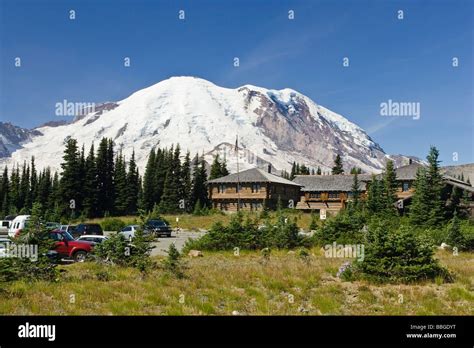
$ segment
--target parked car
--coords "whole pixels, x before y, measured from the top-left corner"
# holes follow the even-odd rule
[[[76,227],[76,225],[60,225],[59,230],[64,231],[71,233]]]
[[[0,235],[8,235],[8,231],[10,226],[11,221],[7,220],[0,220]]]
[[[44,225],[46,229],[51,230],[55,229],[59,229],[61,225],[59,224],[61,223],[53,222],[46,222]]]
[[[72,236],[76,238],[82,235],[103,235],[102,227],[98,224],[83,223],[78,225],[71,231]]]
[[[172,228],[163,220],[159,219],[151,219],[153,220],[148,220],[145,224],[144,233],[151,233],[155,235],[156,237],[161,236],[171,237]]]
[[[14,238],[18,236],[22,230],[26,227],[31,216],[29,215],[19,215],[11,222],[10,227],[8,231],[8,235],[10,238]]]
[[[75,240],[70,233],[57,229],[49,232],[49,237],[55,241],[55,246],[53,250],[58,253],[59,257],[64,258],[68,258],[72,259],[76,262],[83,262],[88,253],[92,252],[93,244],[89,242]]]
[[[135,234],[136,231],[141,228],[140,225],[129,225],[122,228],[122,230],[118,232],[123,235],[125,239],[130,240],[134,238]]]
[[[81,235],[75,240],[79,241],[83,241],[91,243],[94,245],[101,243],[104,241],[108,239],[108,237],[107,236],[95,235]]]

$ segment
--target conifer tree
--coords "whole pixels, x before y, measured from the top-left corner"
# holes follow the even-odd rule
[[[213,162],[210,169],[210,174],[209,179],[211,180],[216,179],[222,177],[221,168],[221,164],[219,160],[219,154],[217,154],[214,158]]]
[[[194,166],[192,183],[191,198],[190,204],[194,208],[198,203],[200,207],[206,207],[209,205],[208,198],[208,194],[206,182],[207,182],[207,176],[204,159],[200,158],[196,154],[196,158]]]
[[[115,198],[114,210],[117,215],[124,215],[127,209],[128,197],[129,190],[127,180],[126,166],[124,158],[121,152],[117,155],[115,165],[114,180],[116,193]]]
[[[192,184],[191,179],[191,164],[190,153],[191,152],[187,151],[181,170],[181,182],[179,196],[179,200],[183,199],[185,204],[185,211],[189,212],[192,207],[190,204],[190,200]]]
[[[98,197],[100,197],[98,208],[99,215],[103,216],[106,214],[112,214],[114,206],[114,180],[113,182],[114,169],[113,142],[104,137],[99,144],[96,161],[98,184]]]
[[[419,168],[417,172],[416,177],[414,184],[414,193],[412,198],[412,202],[409,214],[411,223],[415,225],[423,225],[426,220],[430,210],[430,203],[429,190],[426,169],[424,168]]]
[[[178,198],[179,186],[178,188],[179,182],[178,183],[179,177],[176,172],[176,168],[170,167],[166,176],[165,181],[163,194],[160,202],[159,207],[160,212],[165,213],[172,213],[178,211]]]
[[[224,158],[221,165],[221,173],[222,177],[229,175],[229,172],[227,168],[227,162],[225,158]]]
[[[359,207],[360,195],[360,184],[358,178],[358,174],[356,171],[353,175],[353,183],[351,188],[352,198],[352,205],[354,208],[358,208]]]
[[[127,195],[127,214],[136,214],[138,211],[138,202],[140,189],[139,174],[138,169],[136,165],[135,158],[135,153],[133,150],[131,158],[129,162],[129,167],[127,175],[128,194]]]
[[[428,179],[430,202],[430,209],[427,222],[431,226],[437,226],[444,221],[444,203],[442,199],[443,182],[442,177],[439,166],[440,161],[438,160],[439,152],[436,147],[432,146],[428,155],[427,158],[429,165],[427,175],[428,173]]]
[[[80,192],[83,188],[79,185],[79,172],[80,160],[76,139],[69,138],[64,151],[63,162],[61,163],[62,173],[60,182],[62,202],[61,206],[65,212],[69,210],[70,202],[73,199],[77,204],[78,197],[80,196]]]
[[[437,227],[444,219],[444,213],[442,195],[443,186],[442,179],[439,169],[439,162],[438,158],[439,154],[438,150],[432,146],[428,155],[427,158],[429,165],[428,169],[422,168],[418,170],[415,182],[415,191],[412,200],[412,205],[410,209],[410,218],[412,223],[416,225],[423,225]]]
[[[21,209],[20,204],[20,178],[19,167],[17,166],[18,167],[12,169],[10,186],[9,197],[10,209],[9,214],[15,214]]]
[[[383,191],[382,184],[378,178],[374,175],[372,175],[371,181],[369,185],[367,201],[367,208],[370,212],[375,214],[379,213],[383,210],[384,206],[383,202],[382,191]]]
[[[84,190],[83,209],[86,216],[90,218],[98,216],[98,210],[97,208],[99,200],[98,189],[98,176],[95,156],[94,149],[94,144],[92,144],[89,151],[88,155],[85,161],[84,167],[85,177]]]
[[[18,210],[20,208],[20,212],[27,213],[28,213],[28,199],[30,188],[29,167],[28,165],[27,167],[26,160],[23,164],[22,168],[22,172],[20,180],[19,202]]]
[[[170,150],[166,149],[158,149],[156,155],[155,162],[154,183],[155,187],[154,188],[154,192],[153,205],[161,203],[161,199],[164,189],[164,185],[167,173],[172,161],[173,146]]]
[[[52,185],[52,193],[50,199],[49,206],[53,207],[53,208],[60,216],[61,210],[62,198],[60,181],[58,172],[56,171],[53,176]]]
[[[143,179],[143,209],[146,211],[151,211],[155,202],[154,201],[155,193],[154,195],[155,185],[155,174],[156,170],[155,166],[156,162],[155,150],[153,148],[150,152],[147,163]]]
[[[395,207],[394,205],[397,200],[397,196],[396,194],[398,185],[396,179],[396,174],[393,161],[389,160],[388,159],[383,177],[383,183],[384,189],[383,193],[386,207],[388,211],[395,211]]]
[[[0,211],[3,216],[2,217],[9,214],[10,206],[9,202],[10,190],[10,185],[8,175],[8,170],[6,166],[5,167],[2,176],[0,191],[0,202],[1,206]]]
[[[465,250],[466,248],[466,239],[463,235],[461,231],[460,226],[459,219],[457,215],[457,212],[454,212],[454,215],[449,225],[448,226],[448,230],[446,242],[449,245],[454,248],[455,247],[460,251]]]
[[[31,201],[31,208],[34,201],[35,203],[37,196],[37,192],[38,178],[35,163],[35,159],[33,155],[31,158],[31,162],[30,167],[31,165],[30,184],[30,196],[29,200]]]
[[[40,203],[42,209],[41,214],[51,213],[52,205],[51,207],[50,198],[52,194],[52,181],[50,167],[46,167],[41,173],[38,179],[36,200],[35,203]]]
[[[334,162],[334,166],[332,169],[332,174],[335,175],[343,174],[344,172],[342,162],[342,160],[339,154],[337,154],[337,155]]]
[[[291,171],[290,176],[290,180],[293,180],[296,176],[297,175],[296,164],[297,163],[293,162]]]

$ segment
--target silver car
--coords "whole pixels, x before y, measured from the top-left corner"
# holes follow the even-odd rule
[[[141,228],[140,225],[129,225],[122,228],[122,230],[118,232],[123,235],[126,240],[130,240],[134,238],[135,234],[136,231]]]

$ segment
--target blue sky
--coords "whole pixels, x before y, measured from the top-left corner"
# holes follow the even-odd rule
[[[289,87],[301,92],[320,104],[343,115],[363,128],[388,153],[410,154],[424,158],[431,144],[439,147],[444,165],[474,162],[473,10],[474,2],[469,0],[397,1],[382,0],[294,1],[263,0],[245,1],[147,1],[143,0],[49,1],[0,0],[0,120],[31,128],[54,118],[54,104],[63,100],[95,102],[121,100],[135,91],[176,75],[190,75],[204,78],[224,87],[236,87],[247,84],[276,89]],[[420,102],[421,116],[418,121],[408,117],[384,117],[380,115],[380,103],[389,101]],[[131,57],[131,68],[123,67],[123,57]],[[182,21],[177,18],[180,9],[185,10],[186,19]],[[14,66],[14,57],[21,57],[21,69]],[[240,57],[240,68],[233,67],[233,57]],[[343,56],[350,59],[350,67],[342,67]],[[295,10],[295,20],[288,20],[288,10]],[[70,9],[76,10],[76,20],[68,18]],[[404,20],[397,19],[397,10],[404,10]],[[452,67],[452,57],[459,58],[459,67]],[[452,152],[458,152],[458,161],[453,163]]]

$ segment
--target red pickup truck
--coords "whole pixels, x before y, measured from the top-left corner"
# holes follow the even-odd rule
[[[59,230],[54,230],[49,232],[49,237],[55,241],[56,243],[54,250],[58,253],[59,257],[64,258],[70,258],[77,262],[83,262],[88,254],[92,249],[92,244],[88,242],[82,241],[76,241],[68,232]]]

